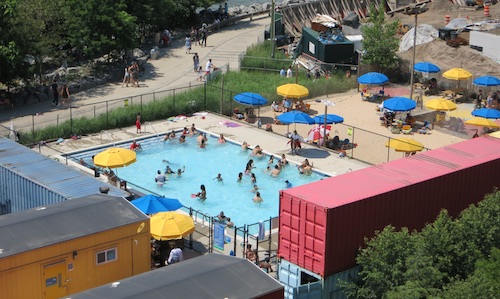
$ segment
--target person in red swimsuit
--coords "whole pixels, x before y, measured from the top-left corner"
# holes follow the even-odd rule
[[[138,113],[136,119],[136,132],[137,134],[141,133],[141,113]]]
[[[143,149],[142,148],[140,144],[139,144],[134,140],[130,146],[130,149],[135,151]]]

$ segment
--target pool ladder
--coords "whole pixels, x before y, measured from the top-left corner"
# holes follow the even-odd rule
[[[112,137],[107,130],[102,130],[101,133],[101,142],[103,142],[103,133],[106,134],[106,135],[109,139],[113,145],[114,146],[116,146],[115,142],[114,142]]]
[[[158,141],[162,141],[162,137],[161,139],[160,136],[153,126],[150,122],[145,122],[144,125],[146,130],[147,130],[147,126],[149,125],[154,133],[158,138]]]

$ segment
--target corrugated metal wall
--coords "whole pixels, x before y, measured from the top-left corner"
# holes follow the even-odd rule
[[[124,197],[129,196],[128,192],[112,186],[93,177],[68,167],[65,165],[46,157],[7,138],[0,138],[0,215],[24,210],[60,202],[70,199],[79,198],[99,193],[99,187],[106,186],[110,188],[109,195]]]
[[[433,222],[441,209],[447,209],[450,215],[455,217],[472,203],[476,203],[499,186],[498,173],[500,166],[500,139],[488,137],[481,137],[406,158],[375,166],[306,185],[281,191],[280,196],[280,231],[278,255],[283,258],[324,277],[355,267],[355,258],[360,246],[364,246],[364,238],[372,237],[375,231],[391,225],[397,228],[406,227],[419,230],[427,223]]]

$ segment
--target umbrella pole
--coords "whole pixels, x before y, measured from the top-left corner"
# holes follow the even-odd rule
[[[323,145],[326,149],[326,138],[327,138],[326,134],[327,118],[327,107],[329,106],[325,105],[324,120],[324,130],[323,141]]]

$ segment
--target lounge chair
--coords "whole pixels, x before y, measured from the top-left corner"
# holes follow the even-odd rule
[[[403,125],[401,129],[401,132],[404,134],[412,134],[412,129],[411,125]]]

